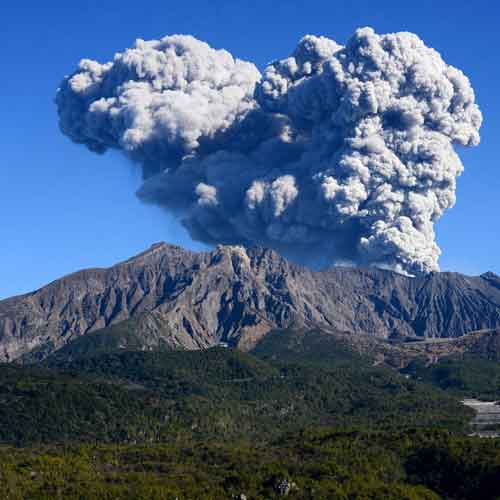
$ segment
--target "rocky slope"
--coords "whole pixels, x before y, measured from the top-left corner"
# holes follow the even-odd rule
[[[172,348],[200,349],[224,342],[250,350],[269,330],[295,327],[323,327],[352,334],[366,334],[382,338],[421,336],[430,337],[458,337],[472,331],[500,327],[500,278],[491,272],[475,278],[453,273],[434,273],[413,278],[378,269],[336,268],[319,273],[293,265],[271,250],[221,246],[211,252],[195,253],[162,243],[131,259],[107,269],[89,269],[69,275],[34,292],[0,301],[0,361],[10,361],[36,350],[45,356],[82,335],[134,318],[134,325],[157,342]]]

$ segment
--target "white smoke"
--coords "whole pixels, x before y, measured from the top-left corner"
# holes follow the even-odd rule
[[[357,30],[344,47],[324,37],[304,36],[292,56],[269,65],[261,76],[253,64],[235,59],[226,51],[215,50],[191,37],[178,35],[151,42],[140,41],[105,65],[84,59],[75,73],[64,79],[56,98],[62,132],[97,153],[117,147],[142,166],[145,181],[138,194],[144,200],[157,203],[178,215],[195,239],[211,243],[236,243],[268,245],[300,260],[318,260],[324,264],[346,261],[395,269],[412,274],[437,270],[440,251],[435,242],[433,224],[455,201],[455,182],[463,167],[452,145],[478,145],[481,118],[470,83],[460,70],[445,64],[440,55],[411,33],[376,35],[370,27]]]

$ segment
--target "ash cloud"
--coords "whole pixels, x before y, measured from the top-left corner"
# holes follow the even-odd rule
[[[156,203],[180,217],[194,239],[209,243],[235,243],[267,245],[297,260],[327,264],[346,263],[384,267],[411,274],[437,270],[440,251],[435,241],[433,224],[455,201],[456,178],[464,169],[453,146],[477,146],[482,118],[468,79],[460,70],[446,64],[438,53],[409,32],[379,35],[368,27],[357,30],[344,47],[327,38],[308,35],[302,39],[290,57],[271,63],[261,75],[253,64],[233,58],[227,51],[214,49],[190,36],[173,35],[157,41],[137,41],[134,47],[116,55],[113,61],[105,64],[83,59],[75,72],[64,79],[56,97],[61,130],[73,140],[100,154],[110,148],[119,149],[142,168],[144,182],[137,195],[146,202]]]

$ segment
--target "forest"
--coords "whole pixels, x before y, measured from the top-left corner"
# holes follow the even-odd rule
[[[14,499],[92,498],[185,499],[228,499],[310,498],[451,499],[500,498],[500,441],[468,437],[473,411],[460,403],[461,397],[498,396],[493,382],[499,373],[495,364],[479,358],[443,360],[429,367],[417,360],[401,372],[375,365],[372,358],[322,336],[314,335],[284,338],[277,344],[272,336],[251,353],[221,347],[200,351],[139,351],[115,350],[53,355],[39,365],[0,365],[0,497]]]

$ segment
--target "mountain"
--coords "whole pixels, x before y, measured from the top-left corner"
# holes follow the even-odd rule
[[[117,335],[118,341],[141,339],[141,348],[202,349],[224,343],[251,351],[269,332],[277,330],[322,328],[353,336],[366,335],[381,339],[393,339],[421,337],[440,338],[460,337],[472,331],[500,328],[500,277],[492,273],[471,277],[455,273],[433,273],[412,278],[386,270],[345,268],[339,267],[317,272],[292,264],[271,250],[236,246],[219,246],[212,252],[196,253],[163,242],[132,258],[107,269],[89,269],[66,276],[34,292],[0,301],[0,362],[22,358],[33,360],[41,359],[83,336],[107,328],[129,329],[131,335]]]

